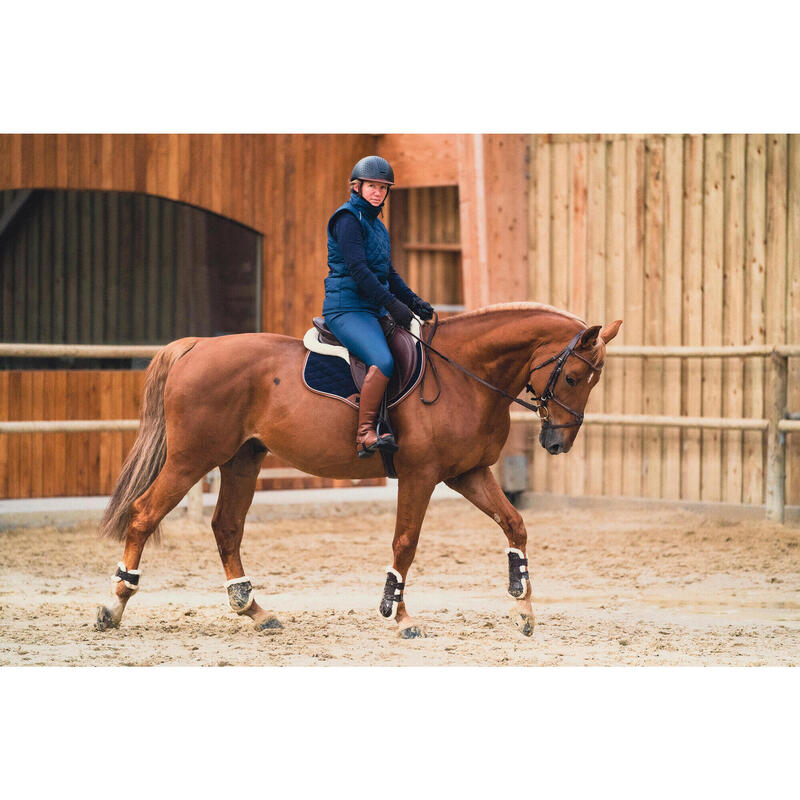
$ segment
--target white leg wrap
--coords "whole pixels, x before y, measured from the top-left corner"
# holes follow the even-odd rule
[[[122,581],[128,589],[129,589],[134,593],[139,589],[138,583],[135,584],[128,581],[115,574],[113,577],[114,583]],[[117,563],[118,569],[131,575],[141,576],[142,573],[140,569],[134,569],[128,570],[122,561]]]

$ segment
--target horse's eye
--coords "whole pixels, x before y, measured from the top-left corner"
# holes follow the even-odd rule
[[[570,376],[566,376],[566,382],[571,386],[575,386],[576,384],[576,380]]]

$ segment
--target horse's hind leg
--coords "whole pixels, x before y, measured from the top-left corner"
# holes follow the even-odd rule
[[[122,560],[118,565],[110,605],[98,606],[95,627],[100,631],[119,626],[126,605],[131,596],[138,590],[140,574],[139,565],[145,543],[163,519],[178,503],[207,470],[188,469],[177,466],[168,459],[161,471],[147,490],[132,504],[130,521],[127,532]]]
[[[226,586],[231,607],[237,614],[251,616],[257,631],[272,631],[282,628],[281,623],[257,604],[254,598],[252,584],[245,574],[241,561],[240,550],[246,514],[252,502],[257,478],[267,449],[251,439],[243,445],[231,460],[220,466],[221,476],[220,491],[217,504],[212,520],[212,526],[226,577]]]
[[[488,467],[474,469],[455,478],[446,481],[447,485],[457,491],[501,526],[506,535],[509,546],[506,551],[509,563],[509,581],[508,594],[517,601],[511,611],[511,617],[516,626],[525,636],[533,635],[534,619],[531,600],[532,588],[528,572],[528,564],[526,551],[527,533],[521,516],[506,497]]]

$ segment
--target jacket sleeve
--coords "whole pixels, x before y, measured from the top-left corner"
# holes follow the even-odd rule
[[[413,310],[415,305],[420,299],[405,283],[401,276],[397,273],[392,265],[390,271],[388,278],[389,287],[393,295],[407,305]]]
[[[359,292],[375,305],[384,306],[394,297],[391,292],[386,290],[369,268],[364,247],[362,231],[358,222],[353,215],[347,212],[342,212],[332,222],[331,230],[351,275],[357,285]]]

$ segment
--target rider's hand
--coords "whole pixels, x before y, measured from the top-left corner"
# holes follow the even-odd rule
[[[415,305],[414,311],[421,319],[426,321],[432,319],[434,314],[434,309],[432,305],[420,299],[418,299]]]
[[[390,315],[397,324],[407,329],[409,329],[413,316],[409,307],[396,298],[392,298],[385,306]]]

